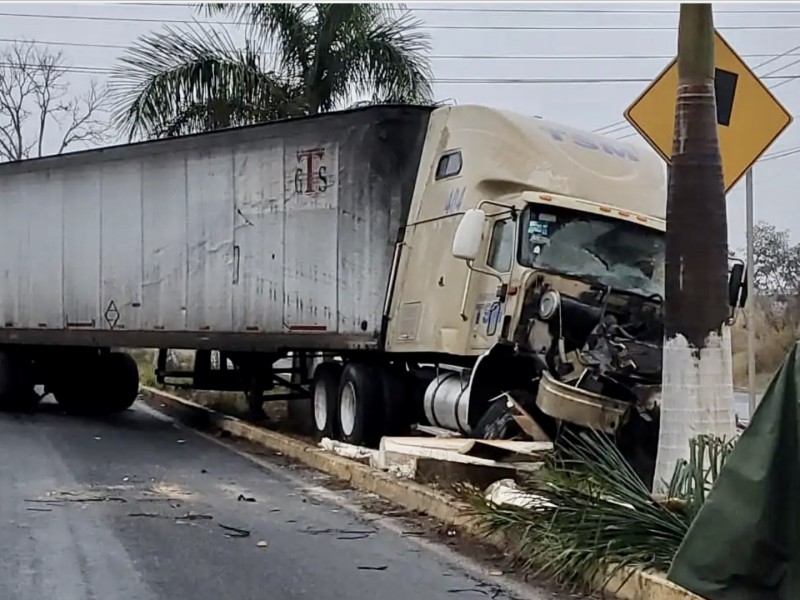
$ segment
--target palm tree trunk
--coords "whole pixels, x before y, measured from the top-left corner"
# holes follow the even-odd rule
[[[681,4],[678,40],[678,59],[679,79],[673,147],[667,199],[665,330],[662,395],[659,444],[653,491],[663,493],[679,459],[688,458],[691,438],[701,433],[730,437],[735,429],[733,398],[730,333],[726,323],[728,315],[727,292],[727,235],[726,204],[718,139],[714,82],[714,30],[711,4]]]

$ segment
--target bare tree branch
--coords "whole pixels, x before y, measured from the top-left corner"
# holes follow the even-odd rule
[[[107,143],[111,138],[104,110],[105,91],[93,80],[87,93],[71,95],[63,53],[54,53],[30,41],[19,41],[0,50],[0,160],[13,161],[55,153],[59,154],[75,146],[92,146]]]

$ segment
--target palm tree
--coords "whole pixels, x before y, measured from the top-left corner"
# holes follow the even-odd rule
[[[679,82],[673,147],[667,205],[665,334],[660,434],[655,483],[656,491],[663,491],[679,460],[687,457],[690,439],[700,434],[731,438],[735,431],[727,292],[727,260],[728,254],[725,194],[718,140],[715,95],[714,30],[711,4],[681,4],[678,41]]]
[[[114,120],[130,138],[170,136],[327,111],[346,106],[353,96],[370,96],[373,102],[429,103],[432,95],[430,63],[428,59],[429,37],[419,29],[421,23],[404,8],[378,4],[209,4],[195,7],[207,16],[225,16],[244,28],[247,40],[243,48],[237,46],[226,32],[195,24],[184,28],[165,27],[163,31],[142,36],[121,58],[111,77]]]

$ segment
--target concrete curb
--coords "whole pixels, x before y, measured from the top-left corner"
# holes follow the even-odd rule
[[[502,550],[504,546],[502,539],[488,539],[480,534],[478,525],[466,515],[467,505],[448,495],[412,481],[401,480],[371,467],[326,451],[305,442],[249,424],[235,417],[224,415],[194,402],[152,387],[141,386],[143,400],[151,407],[161,411],[166,406],[177,411],[183,415],[169,414],[190,425],[199,421],[266,448],[348,483],[354,489],[375,494],[403,508],[425,514],[447,524],[458,528],[471,537],[478,538]],[[699,600],[703,599],[655,574],[624,568],[614,575],[601,591],[620,600]]]

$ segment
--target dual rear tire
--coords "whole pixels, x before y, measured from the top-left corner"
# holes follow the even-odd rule
[[[404,373],[393,366],[353,362],[344,366],[334,362],[325,362],[316,367],[312,381],[310,392],[313,411],[313,428],[316,439],[328,438],[356,445],[376,447],[384,435],[399,435],[407,432],[410,422],[407,417]]]

